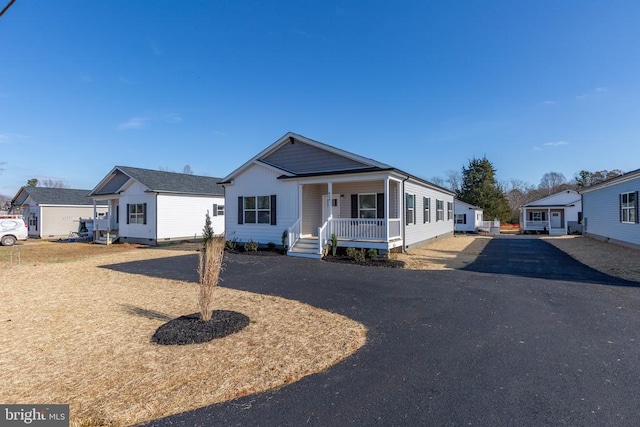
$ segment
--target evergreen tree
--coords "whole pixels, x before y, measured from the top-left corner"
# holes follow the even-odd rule
[[[473,159],[469,161],[468,167],[463,167],[462,172],[462,180],[460,188],[457,192],[457,197],[464,202],[480,207],[484,210],[484,219],[491,220],[496,218],[504,222],[508,221],[510,216],[510,211],[508,202],[503,191],[500,187],[495,177],[496,171],[490,161],[485,156],[481,159]]]
[[[203,247],[207,248],[206,247],[208,242],[212,240],[214,236],[214,231],[212,227],[212,222],[209,213],[208,209],[205,218],[205,224],[203,228]]]

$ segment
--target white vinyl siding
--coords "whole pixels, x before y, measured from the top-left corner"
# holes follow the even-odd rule
[[[405,247],[418,246],[422,243],[440,236],[444,236],[452,234],[454,229],[453,221],[441,221],[423,222],[423,217],[414,225],[410,225],[405,228]],[[405,182],[405,192],[416,195],[416,204],[415,208],[417,213],[425,212],[424,205],[425,198],[430,200],[433,206],[436,199],[453,202],[453,195],[448,194],[434,188],[425,186],[420,182],[409,180]]]
[[[211,213],[210,214],[211,225],[215,235],[224,233],[224,216],[211,216],[212,205],[224,205],[224,199],[221,197],[201,197],[161,194],[156,197],[157,203],[157,239],[159,244],[165,241],[176,240],[197,239],[202,237],[207,212]]]
[[[640,224],[621,221],[620,202],[621,194],[636,192],[640,190],[640,175],[638,177],[621,182],[583,192],[582,199],[583,225],[585,234],[596,238],[609,239],[633,245],[640,246]]]
[[[261,244],[273,243],[280,244],[282,233],[294,224],[299,216],[298,195],[298,182],[276,179],[282,174],[275,172],[269,168],[258,165],[251,165],[242,173],[235,178],[233,184],[225,186],[225,215],[224,215],[226,235],[226,240],[236,239],[240,242],[246,242],[250,239]],[[277,226],[267,226],[263,224],[238,224],[238,211],[237,207],[238,197],[250,196],[253,195],[277,195]]]

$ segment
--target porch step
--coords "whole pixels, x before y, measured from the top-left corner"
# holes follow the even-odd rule
[[[321,255],[317,253],[318,251],[318,239],[300,238],[287,253],[289,256],[293,256],[311,258],[320,259]]]
[[[98,235],[96,239],[95,238],[93,242],[99,244],[104,244],[106,245],[114,243],[119,239],[119,235],[116,233],[110,233],[109,235],[109,239],[107,239],[107,235],[106,234],[102,234]]]

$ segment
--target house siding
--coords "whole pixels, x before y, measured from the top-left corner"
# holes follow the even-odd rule
[[[483,210],[478,209],[474,206],[464,202],[455,199],[454,206],[454,225],[455,231],[466,232],[475,232],[482,224],[482,220],[478,217],[483,215]],[[459,224],[455,223],[455,215],[462,214],[466,215],[466,224]]]
[[[147,188],[138,182],[134,182],[121,193],[119,204],[120,213],[119,218],[119,235],[121,240],[125,242],[146,243],[154,243],[156,240],[156,218],[157,214],[155,194],[146,193]],[[142,204],[147,203],[146,219],[147,217],[147,224],[127,224],[128,213],[127,208],[127,204]]]
[[[269,168],[254,164],[248,168],[234,180],[233,185],[225,185],[225,227],[227,240],[235,239],[239,242],[246,242],[250,239],[261,244],[273,243],[280,244],[282,233],[294,224],[298,217],[298,183],[277,179],[279,174]],[[277,225],[261,224],[238,224],[238,197],[253,196],[267,196],[276,194],[277,208]]]
[[[622,182],[583,193],[582,197],[583,209],[583,220],[584,234],[590,237],[602,240],[611,240],[617,243],[634,247],[640,248],[640,224],[626,223],[620,222],[619,197],[621,193],[640,191],[640,177],[628,181]]]
[[[340,207],[340,218],[351,218],[351,194],[378,193],[384,193],[384,181],[369,181],[367,182],[357,182],[339,183],[333,185],[333,193],[342,195]]]
[[[75,232],[79,232],[79,218],[93,218],[93,206],[82,207],[60,206],[44,206],[40,208],[41,212],[40,223],[40,237],[47,238],[64,238],[69,237],[70,233]],[[106,212],[106,206],[97,207],[97,212]]]
[[[225,205],[224,197],[200,197],[173,195],[159,194],[157,197],[157,210],[158,214],[157,223],[157,239],[159,244],[165,241],[177,240],[200,239],[202,235],[206,217],[206,213],[209,212],[213,230],[215,234],[220,234],[224,233],[224,216],[213,216],[213,204]]]
[[[405,230],[405,248],[409,248],[419,246],[429,241],[439,237],[444,237],[453,234],[454,228],[454,220],[447,218],[447,202],[454,203],[453,196],[408,180],[405,184],[405,194],[412,194],[416,195],[415,208],[416,219],[415,224],[407,224]],[[430,212],[431,218],[431,222],[423,222],[424,211],[423,198],[427,197],[431,200]],[[444,200],[444,221],[436,221],[436,200]]]
[[[295,141],[295,143],[287,143],[274,152],[263,159],[264,162],[295,173],[308,173],[363,168],[367,166],[361,163],[299,141]]]

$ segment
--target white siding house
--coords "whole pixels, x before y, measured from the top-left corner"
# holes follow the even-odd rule
[[[640,170],[639,169],[582,190],[582,197],[584,218],[583,223],[585,235],[594,238],[640,249],[640,223],[639,214]]]
[[[89,194],[95,202],[106,202],[108,207],[107,215],[100,215],[97,211],[94,228],[95,240],[108,243],[116,241],[157,245],[174,241],[201,239],[207,211],[210,216],[215,235],[224,233],[224,218],[225,212],[224,189],[217,183],[221,178],[208,177],[120,166],[116,166]]]
[[[460,200],[456,199],[454,203],[455,232],[476,232],[483,226],[484,212],[482,208],[466,203]]]
[[[234,239],[241,243],[251,240],[263,245],[270,243],[281,244],[283,233],[287,238],[288,254],[320,258],[333,234],[338,240],[338,246],[347,247],[376,248],[383,254],[394,248],[407,249],[453,233],[453,193],[426,181],[382,163],[327,145],[293,133],[288,133],[223,179],[227,209],[225,229],[228,239]]]
[[[75,233],[81,232],[81,219],[93,218],[94,212],[93,200],[88,195],[91,190],[59,188],[35,187],[24,186],[20,189],[12,201],[12,212],[22,214],[28,225],[29,238],[66,238]],[[95,204],[95,212],[103,213],[107,211],[106,203]]]
[[[533,233],[545,232],[551,235],[562,235],[581,230],[582,216],[582,202],[580,194],[573,190],[564,190],[522,206],[520,218],[520,228],[525,233]]]

